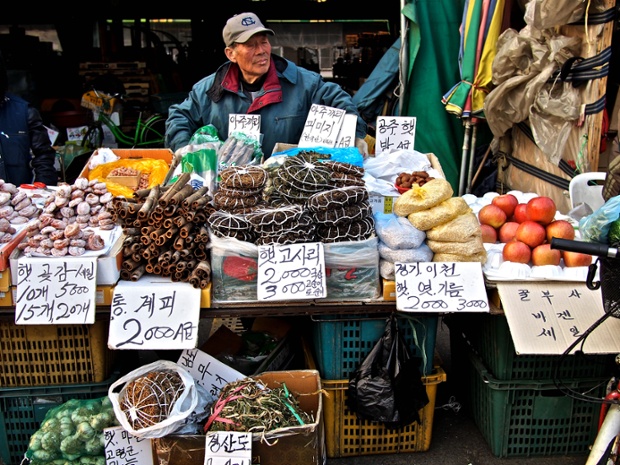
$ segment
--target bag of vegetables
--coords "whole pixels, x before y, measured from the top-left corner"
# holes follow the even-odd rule
[[[31,436],[28,448],[25,455],[32,465],[45,465],[55,463],[61,460],[67,465],[73,464],[80,465],[105,465],[104,429],[119,425],[109,398],[105,397],[93,399],[72,399],[60,405],[49,410],[46,414],[39,429]]]

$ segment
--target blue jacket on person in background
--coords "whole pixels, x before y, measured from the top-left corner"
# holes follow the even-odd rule
[[[57,185],[58,175],[54,165],[56,153],[51,144],[47,130],[44,126],[39,113],[30,103],[16,95],[6,92],[0,103],[0,179],[18,186],[23,183],[42,182],[48,185]]]
[[[261,144],[265,159],[270,156],[276,143],[298,144],[312,103],[341,109],[358,116],[355,137],[363,139],[366,135],[367,125],[359,115],[351,96],[336,83],[324,81],[320,74],[298,66],[292,62],[272,53],[270,69],[265,82],[253,101],[242,89],[240,78],[240,70],[236,64],[228,62],[219,67],[217,71],[197,82],[192,88],[185,101],[170,106],[166,127],[165,145],[174,151],[188,144],[193,134],[202,127],[211,124],[217,129],[219,138],[224,141],[228,138],[229,114],[257,114],[261,116],[261,132],[263,136]]]

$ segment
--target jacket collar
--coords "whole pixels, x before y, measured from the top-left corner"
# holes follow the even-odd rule
[[[217,70],[213,84],[207,91],[207,96],[214,102],[218,102],[223,96],[225,91],[237,93],[240,86],[240,70],[238,65],[229,61],[225,63]],[[267,92],[278,90],[280,87],[279,78],[285,79],[292,84],[296,84],[297,80],[296,65],[277,55],[272,55],[268,75],[262,88]]]

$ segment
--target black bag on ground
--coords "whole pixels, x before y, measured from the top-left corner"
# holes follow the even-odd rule
[[[351,375],[349,381],[347,403],[349,409],[357,414],[360,419],[386,423],[385,427],[398,428],[416,421],[420,423],[418,411],[426,405],[429,401],[424,384],[422,383],[420,370],[421,358],[411,357],[398,327],[396,314],[392,313],[387,320],[384,333],[358,368]]]

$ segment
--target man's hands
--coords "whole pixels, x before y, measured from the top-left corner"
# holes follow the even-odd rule
[[[362,154],[365,159],[369,156],[368,149],[368,145],[366,141],[364,139],[360,138],[355,138],[355,145]]]

